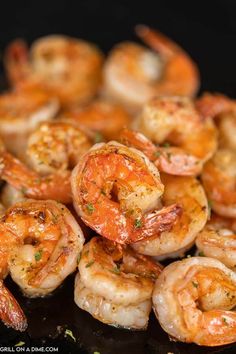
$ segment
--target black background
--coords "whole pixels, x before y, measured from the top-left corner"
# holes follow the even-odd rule
[[[158,0],[154,1],[144,0],[139,1],[91,0],[71,1],[67,0],[29,1],[1,1],[0,20],[0,50],[2,54],[6,45],[16,37],[23,37],[30,43],[39,36],[54,33],[60,33],[82,38],[96,43],[106,52],[116,43],[123,40],[137,40],[133,31],[134,26],[139,23],[143,23],[158,29],[177,42],[187,50],[197,63],[201,72],[202,82],[201,91],[208,90],[220,92],[236,97],[236,0],[182,1]],[[129,333],[100,324],[75,306],[73,300],[73,278],[72,276],[60,290],[53,297],[42,300],[29,300],[23,299],[18,290],[10,281],[9,286],[21,303],[29,320],[30,327],[28,332],[24,334],[19,334],[0,325],[0,345],[12,345],[20,340],[24,340],[27,345],[60,345],[60,353],[92,353],[96,350],[103,354],[130,353],[145,354],[154,353],[165,354],[169,351],[175,354],[190,353],[220,353],[219,349],[205,349],[190,345],[170,343],[167,336],[160,329],[156,320],[152,317],[149,332]],[[72,340],[68,340],[61,336],[54,340],[46,337],[48,333],[53,334],[58,324],[70,327],[80,342],[76,347]],[[235,353],[235,348],[229,347],[223,353]]]

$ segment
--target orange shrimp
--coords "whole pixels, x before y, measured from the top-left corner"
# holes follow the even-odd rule
[[[156,95],[169,95],[194,96],[198,90],[199,84],[199,74],[196,65],[183,49],[162,34],[145,26],[136,26],[136,32],[139,37],[155,51],[153,52],[137,44],[130,42],[125,42],[118,45],[112,50],[104,66],[104,95],[123,104],[132,111],[138,111],[143,104]]]
[[[174,222],[181,213],[181,208],[176,204],[160,209],[158,207],[160,203],[160,197],[163,193],[164,187],[160,180],[158,171],[152,163],[139,151],[114,142],[106,144],[101,143],[96,145],[86,154],[83,157],[72,173],[72,190],[74,205],[78,213],[86,224],[103,236],[120,243],[131,243],[157,234],[166,230],[170,230]]]
[[[200,173],[202,168],[202,164],[200,160],[196,157],[186,152],[182,149],[177,147],[165,146],[157,146],[152,143],[146,136],[139,132],[126,128],[121,131],[120,136],[121,142],[128,146],[136,148],[142,151],[157,167],[159,171],[164,172],[168,174],[183,176],[194,176]]]

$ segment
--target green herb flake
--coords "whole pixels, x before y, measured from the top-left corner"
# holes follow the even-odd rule
[[[106,192],[102,189],[101,190],[101,194],[105,196],[106,196]]]
[[[78,256],[77,261],[78,265],[81,259],[81,252]]]
[[[22,192],[20,193],[26,194],[27,192],[27,188],[23,186],[22,186],[20,190]]]
[[[96,351],[92,354],[100,354],[100,352]]]
[[[201,257],[205,257],[204,251],[203,253],[202,251],[197,254]]]
[[[72,331],[68,329],[66,329],[65,332],[65,336],[68,336],[72,338],[74,342],[76,342],[76,338],[74,336]]]
[[[223,324],[228,324],[227,320],[224,316],[222,319],[222,321],[225,323]]]
[[[197,283],[193,281],[192,280],[192,285],[196,288],[198,288],[198,283]]]
[[[26,344],[25,343],[24,341],[20,341],[13,346],[17,347],[20,347]]]
[[[35,253],[34,257],[36,261],[40,261],[42,257],[43,250],[40,249],[40,250]]]
[[[157,151],[154,153],[154,157],[157,158],[161,156],[161,152],[160,151]]]
[[[103,141],[104,141],[104,137],[103,136],[100,132],[96,132],[94,136],[94,143],[97,144],[95,143],[99,143]]]
[[[170,143],[166,142],[163,144],[163,147],[167,148],[170,147]]]
[[[139,219],[135,219],[134,224],[135,228],[137,228],[137,229],[142,227],[142,221]]]
[[[120,274],[120,270],[119,267],[115,266],[114,268],[109,271],[111,272],[118,275]]]
[[[90,262],[86,264],[86,268],[88,268],[90,267],[94,264],[94,260],[90,261]]]
[[[95,209],[93,205],[94,204],[89,203],[87,205],[86,203],[86,208],[89,213],[92,214],[93,213]]]

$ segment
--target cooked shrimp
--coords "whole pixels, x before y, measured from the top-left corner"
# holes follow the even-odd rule
[[[122,246],[100,237],[94,237],[90,242],[86,244],[82,252],[82,256],[79,263],[79,275],[76,280],[75,287],[75,301],[78,306],[92,314],[93,316],[101,321],[112,325],[138,329],[146,328],[151,308],[150,303],[154,282],[163,268],[144,256],[136,254],[131,248]]]
[[[139,110],[142,105],[153,97],[159,95],[167,95],[194,96],[198,90],[199,84],[199,75],[197,67],[190,57],[178,46],[162,34],[145,26],[137,26],[136,33],[153,51],[135,43],[129,42],[125,42],[118,45],[112,50],[105,64],[104,71],[104,94],[108,97],[123,104],[133,111]]]
[[[110,140],[117,139],[122,128],[131,124],[132,118],[125,109],[121,106],[117,104],[107,101],[103,99],[98,99],[90,103],[79,108],[75,108],[62,112],[60,117],[63,119],[68,119],[74,121],[87,135],[92,137],[95,142],[101,142],[98,140],[103,139]]]
[[[54,173],[59,170],[67,170],[74,167],[77,163],[81,155],[91,147],[91,144],[86,135],[72,122],[56,121],[54,122],[44,123],[30,135],[28,142],[27,153],[28,159],[33,169],[41,174],[45,174]]]
[[[197,100],[196,105],[199,111],[200,111],[204,118],[211,117],[215,118],[218,127],[219,133],[219,139],[220,146],[224,148],[228,148],[236,150],[236,101],[227,97],[223,95],[206,93],[201,98]]]
[[[228,267],[236,271],[236,223],[229,219],[224,218],[215,216],[208,222],[206,226],[198,235],[196,239],[196,244],[199,253],[201,253],[205,256],[215,258],[219,260],[223,263]]]
[[[201,177],[204,187],[212,206],[212,209],[217,213],[223,216],[235,218],[236,216],[236,151],[231,150],[227,149],[219,149],[216,153],[211,160],[209,160],[205,165]]]
[[[193,176],[198,175],[201,171],[203,165],[201,160],[194,156],[189,154],[180,148],[175,147],[163,146],[157,146],[152,143],[148,138],[141,133],[130,129],[125,128],[121,132],[119,138],[125,145],[133,147],[138,149],[142,151],[157,167],[161,171],[169,174],[187,176]]]
[[[200,166],[209,159],[210,159],[216,150],[217,146],[217,137],[218,137],[216,128],[210,117],[204,120],[196,109],[192,101],[185,97],[178,97],[157,97],[148,102],[144,107],[143,110],[135,124],[138,131],[140,131],[155,143],[162,144],[167,142],[176,147],[180,148],[189,155],[192,155],[193,161],[200,162]],[[191,161],[190,157],[187,158]]]
[[[27,321],[25,316],[19,304],[10,292],[4,285],[2,281],[0,279],[0,318],[7,327],[11,327],[15,330],[21,331],[25,331],[27,327]]]
[[[160,209],[158,204],[163,191],[164,187],[160,180],[158,171],[155,167],[146,157],[146,156],[137,150],[127,147],[116,142],[111,142],[106,144],[102,143],[94,145],[81,159],[79,163],[72,172],[72,190],[74,205],[78,213],[86,224],[101,235],[119,243],[128,243],[137,241],[158,234],[163,231],[171,229],[173,223],[177,218],[181,212],[181,208],[177,204]]]
[[[236,340],[236,312],[230,311],[236,304],[236,274],[225,266],[219,261],[211,258],[203,257],[193,257],[181,261],[175,262],[165,268],[157,280],[155,286],[153,294],[153,304],[155,313],[163,329],[170,335],[176,339],[183,342],[193,342],[199,345],[212,346],[222,345],[235,342]]]
[[[79,226],[72,215],[67,208],[63,205],[54,201],[42,201],[28,200],[16,204],[7,210],[4,216],[1,217],[0,224],[2,238],[14,238],[18,241],[11,249],[8,257],[8,261],[11,277],[20,287],[25,295],[32,297],[47,295],[60,285],[65,278],[76,269],[77,259],[84,242],[84,236]]]
[[[59,105],[57,99],[50,96],[44,92],[37,90],[23,90],[4,94],[0,96],[0,135],[9,151],[19,156],[23,155],[27,140],[29,134],[37,127],[40,122],[51,120],[56,114],[59,108]]]
[[[177,202],[182,208],[182,214],[175,222],[171,230],[162,232],[161,234],[146,240],[138,242],[132,245],[137,252],[148,255],[159,257],[159,259],[170,257],[182,256],[193,245],[197,235],[203,228],[207,221],[209,211],[208,210],[208,203],[203,189],[198,180],[192,177],[180,177],[168,175],[162,175],[161,179],[165,187],[162,202],[164,206],[167,206]]]
[[[7,49],[5,57],[5,64],[7,73],[13,85],[42,87],[52,93],[59,98],[61,104],[66,105],[85,102],[91,99],[96,93],[101,83],[103,56],[99,49],[93,45],[85,41],[60,35],[51,35],[39,39],[33,43],[29,55],[27,47],[24,42],[20,41],[13,42]]]
[[[36,172],[30,169],[24,164],[19,160],[15,158],[9,153],[6,152],[1,154],[0,161],[0,174],[1,178],[7,182],[17,190],[22,192],[24,196],[29,198],[40,199],[52,199],[64,203],[70,203],[72,199],[70,182],[71,172],[69,171],[59,171],[55,173],[51,174],[47,176],[41,176]]]

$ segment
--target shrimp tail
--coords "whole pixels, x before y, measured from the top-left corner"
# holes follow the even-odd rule
[[[149,213],[144,216],[141,228],[135,230],[131,238],[131,242],[136,242],[160,234],[163,232],[170,231],[172,228],[175,222],[179,217],[182,213],[182,208],[179,204],[174,204],[163,208],[159,210],[155,210]]]
[[[13,84],[19,83],[20,82],[27,77],[30,69],[29,62],[29,54],[28,47],[25,41],[21,39],[17,39],[14,41],[7,47],[4,59],[5,66],[7,71],[9,81]]]
[[[0,282],[0,317],[1,319],[7,327],[10,327],[16,330],[21,331],[25,331],[27,327],[27,321],[25,316],[20,306],[16,300],[10,292],[3,284],[4,283]]]

